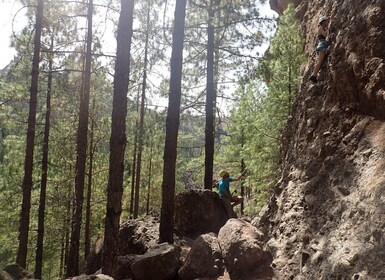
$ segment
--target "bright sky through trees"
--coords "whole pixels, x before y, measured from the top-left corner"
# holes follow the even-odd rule
[[[18,32],[27,24],[26,19],[24,16],[24,10],[21,5],[18,0],[0,0],[0,64],[0,69],[3,69],[13,58],[16,53],[14,49],[10,47],[10,37],[13,32]],[[107,47],[104,51],[108,54],[114,54],[116,42],[114,38],[105,38],[104,43],[109,41],[112,45]],[[262,15],[271,16],[276,14],[269,7],[267,2],[261,10]],[[112,37],[112,32],[106,29],[105,35],[111,35]],[[264,45],[264,50],[266,47]]]

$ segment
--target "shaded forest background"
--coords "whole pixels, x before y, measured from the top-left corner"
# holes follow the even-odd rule
[[[20,1],[26,11],[28,23],[21,32],[13,35],[11,44],[17,51],[17,56],[0,74],[0,202],[2,206],[0,218],[0,266],[14,262],[21,246],[28,247],[24,266],[46,279],[68,275],[69,255],[78,255],[79,263],[71,264],[78,267],[90,252],[91,244],[104,233],[109,175],[110,146],[115,68],[116,54],[104,54],[101,40],[106,22],[112,23],[116,35],[121,4],[117,1],[40,1]],[[241,183],[240,193],[246,197],[241,209],[244,215],[254,216],[266,201],[270,189],[280,177],[281,169],[284,125],[290,114],[300,77],[300,66],[304,62],[303,41],[299,34],[299,24],[295,19],[293,7],[289,7],[279,21],[260,15],[261,2],[252,1],[201,0],[188,2],[185,21],[180,114],[175,175],[175,193],[191,188],[210,188],[220,169],[226,169],[234,176],[247,168],[247,176]],[[134,2],[122,0],[134,4],[127,103],[123,183],[122,210],[120,220],[161,214],[163,173],[167,108],[164,100],[168,100],[170,87],[170,61],[172,41],[174,1],[143,0]],[[36,89],[36,123],[33,130],[34,135],[29,223],[27,241],[20,245],[20,228],[25,175],[28,122],[31,106],[33,63],[36,54],[39,7],[42,3],[40,25],[40,47],[38,61],[38,81]],[[261,44],[271,43],[269,49],[263,56],[259,52]],[[74,239],[74,228],[78,227],[80,235]],[[44,231],[44,243],[39,243],[39,236]],[[78,167],[81,157],[84,161],[83,169]],[[207,158],[208,152],[213,154],[212,163]],[[211,134],[206,132],[211,124],[213,130]],[[79,208],[79,198],[84,206]],[[207,145],[211,138],[213,145]]]

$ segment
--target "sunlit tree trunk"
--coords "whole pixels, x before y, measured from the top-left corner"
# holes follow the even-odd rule
[[[41,44],[41,37],[43,16],[44,2],[43,0],[38,0],[37,3],[36,19],[34,41],[34,49],[32,65],[32,69],[30,93],[29,111],[28,120],[27,134],[24,167],[24,176],[22,186],[23,193],[21,213],[20,214],[18,254],[17,254],[16,263],[26,269],[26,264],[28,249],[28,242],[30,218],[31,196],[32,185],[33,159],[35,139],[36,114],[37,106],[38,85],[39,75],[39,67]]]
[[[75,193],[72,218],[72,224],[69,255],[71,256],[68,260],[66,277],[79,275],[79,256],[82,215],[84,195],[85,170],[86,166],[87,152],[88,126],[89,103],[91,72],[91,62],[92,40],[93,32],[92,28],[93,4],[93,0],[89,0],[88,4],[87,21],[87,36],[86,49],[85,66],[83,78],[83,84],[81,94],[80,102],[79,119],[77,135],[77,155],[75,181]]]
[[[183,57],[183,48],[185,20],[187,0],[177,0],[174,15],[174,24],[172,48],[171,62],[170,85],[168,108],[166,123],[166,134],[164,154],[163,179],[162,186],[162,200],[160,224],[160,236],[159,241],[173,243],[174,213],[175,179],[177,150],[177,142],[180,117],[181,85]]]
[[[122,207],[123,180],[124,166],[124,156],[126,141],[126,129],[127,99],[130,65],[129,67],[130,57],[130,52],[132,33],[134,0],[121,0],[121,9],[118,28],[117,39],[117,50],[115,70],[112,117],[112,128],[110,142],[109,176],[107,192],[107,205],[105,221],[105,227],[103,251],[102,262],[102,273],[115,277],[118,252],[118,245],[120,218]]]
[[[44,229],[45,217],[46,195],[47,184],[48,166],[49,135],[50,129],[51,98],[52,82],[52,72],[53,58],[51,52],[49,60],[48,78],[47,85],[46,108],[45,123],[43,141],[42,171],[41,182],[40,197],[39,201],[38,224],[37,241],[36,250],[35,267],[35,271],[34,276],[38,279],[42,279],[43,252],[43,246],[45,227]],[[51,45],[50,49],[52,53],[53,47],[53,38],[51,38]]]

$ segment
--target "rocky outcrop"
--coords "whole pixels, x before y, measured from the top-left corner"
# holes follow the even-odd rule
[[[181,236],[187,236],[193,238],[195,238],[202,234],[211,232],[218,233],[221,227],[226,223],[227,219],[225,209],[217,193],[209,190],[188,190],[181,193],[176,197],[175,206],[175,231]]]
[[[303,0],[297,7],[297,14],[302,22],[301,31],[306,38],[306,48],[309,58],[303,73],[304,79],[285,133],[285,148],[286,154],[282,179],[276,186],[274,193],[256,225],[263,226],[268,247],[274,258],[272,266],[278,279],[385,279],[385,222],[385,200],[384,194],[385,179],[383,172],[385,165],[385,53],[384,43],[385,39],[385,1],[380,0],[366,1],[355,0],[349,1],[320,0],[316,1]],[[327,15],[332,18],[330,37],[332,43],[329,55],[321,70],[318,84],[313,85],[307,82],[315,63],[313,52],[313,38],[320,15]]]

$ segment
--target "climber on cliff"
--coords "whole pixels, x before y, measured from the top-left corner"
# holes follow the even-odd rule
[[[243,197],[241,196],[233,196],[230,192],[230,182],[238,181],[243,178],[244,174],[245,173],[243,173],[235,179],[230,177],[230,176],[229,172],[223,170],[219,172],[219,176],[223,179],[221,179],[218,185],[218,192],[221,199],[225,207],[228,218],[236,218],[236,215],[234,211],[233,212],[233,207],[243,202]]]
[[[317,76],[317,75],[325,59],[327,54],[327,50],[330,44],[330,43],[327,39],[327,35],[330,22],[329,18],[325,16],[321,16],[318,22],[319,23],[318,27],[317,38],[318,43],[316,49],[318,56],[317,64],[316,64],[311,76],[310,76],[309,80],[314,83],[318,83]]]

